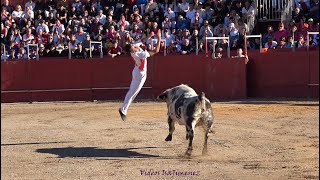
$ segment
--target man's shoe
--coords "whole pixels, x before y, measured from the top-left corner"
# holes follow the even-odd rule
[[[119,109],[119,113],[122,120],[125,121],[126,121],[126,115],[122,113],[121,109]]]

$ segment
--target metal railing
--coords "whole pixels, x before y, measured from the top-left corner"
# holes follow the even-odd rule
[[[92,58],[92,47],[91,49],[92,45],[93,44],[99,44],[100,54],[100,58],[104,58],[103,57],[102,42],[98,41],[90,41],[90,51],[89,49],[90,53],[90,58]]]
[[[39,60],[39,52],[38,54],[39,50],[38,44],[27,44],[27,55],[28,59],[31,59],[30,54],[30,47],[36,47],[36,54],[35,55],[37,60]]]
[[[259,19],[260,20],[284,20],[281,18],[286,18],[290,13],[290,17],[294,6],[294,0],[256,0],[255,3],[255,8],[258,12],[257,11]]]
[[[309,35],[317,35],[318,34],[319,36],[319,32],[307,32],[307,44],[306,42],[307,49],[309,52],[309,48],[310,44],[309,45],[310,41]]]
[[[216,59],[215,54],[215,46],[214,41],[217,40],[221,40],[226,39],[228,44],[227,53],[227,57],[230,58],[230,38],[228,37],[205,37],[205,41],[206,45],[205,44],[206,53],[206,57],[208,57],[208,45],[207,47],[208,43],[207,40],[213,40],[213,49],[212,58],[215,59]]]

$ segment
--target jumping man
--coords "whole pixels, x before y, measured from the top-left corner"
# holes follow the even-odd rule
[[[130,52],[131,56],[135,62],[135,66],[132,72],[132,79],[129,90],[126,95],[124,101],[122,105],[119,109],[119,113],[122,120],[125,122],[128,109],[133,100],[134,100],[143,86],[146,80],[147,72],[147,58],[159,52],[160,48],[161,34],[161,30],[158,30],[157,35],[157,41],[156,48],[152,51],[147,51],[145,46],[141,44],[141,47],[137,45],[131,44],[126,45],[125,50],[126,52]]]

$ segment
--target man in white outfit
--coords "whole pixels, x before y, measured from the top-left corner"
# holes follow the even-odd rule
[[[119,109],[119,113],[122,120],[125,121],[126,119],[128,109],[133,100],[134,100],[142,88],[146,80],[147,72],[147,58],[159,52],[160,48],[161,36],[161,30],[159,29],[157,33],[157,42],[156,47],[154,51],[146,51],[146,47],[143,45],[137,46],[139,45],[130,44],[126,45],[125,49],[126,51],[131,53],[131,57],[132,57],[135,63],[135,66],[132,72],[132,79],[129,90],[126,95],[125,98],[124,102],[120,108]]]

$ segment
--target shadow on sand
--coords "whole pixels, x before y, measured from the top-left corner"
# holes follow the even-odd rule
[[[147,147],[135,148],[115,149],[100,149],[96,147],[66,147],[64,148],[51,148],[37,149],[36,152],[41,153],[46,153],[58,155],[59,158],[73,157],[77,157],[92,158],[92,157],[101,158],[105,157],[108,158],[156,158],[160,156],[141,153],[139,153],[133,150],[145,149],[156,148],[158,147]]]

